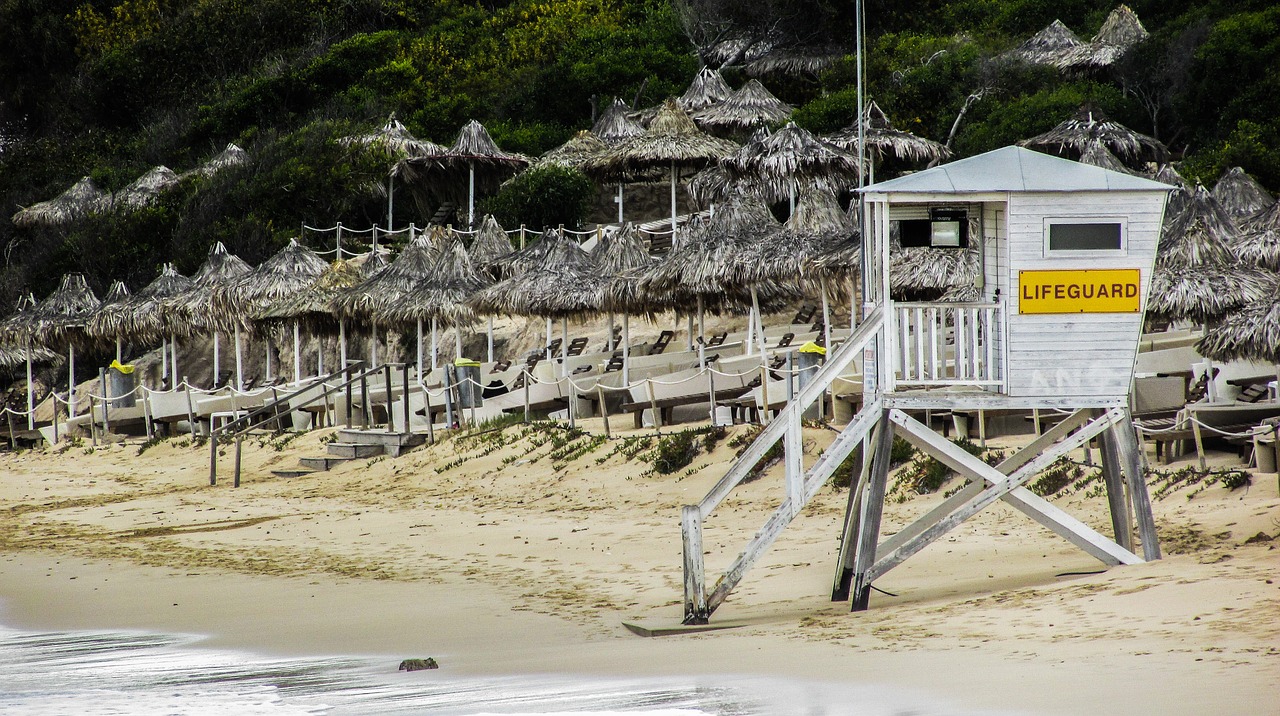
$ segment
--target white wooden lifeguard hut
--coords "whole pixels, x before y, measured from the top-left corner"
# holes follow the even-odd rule
[[[853,610],[867,609],[872,582],[982,509],[1001,499],[1109,566],[1159,559],[1159,546],[1128,405],[1146,301],[1169,185],[1011,146],[864,188],[864,203],[862,280],[865,291],[861,323],[699,504],[683,507],[685,624],[702,624],[857,445],[864,444],[862,472],[852,487],[832,599],[852,599]],[[785,444],[786,487],[779,508],[709,592],[704,577],[702,525],[714,509],[779,439]],[[978,251],[977,303],[902,303],[891,300],[889,288],[890,226],[896,223],[902,244]],[[880,524],[889,470],[889,450],[895,433],[971,481],[968,485],[905,529],[881,541]],[[914,417],[925,410],[1038,410],[1066,417],[995,467],[957,447]],[[1114,536],[1108,538],[1023,486],[1061,456],[1098,438]],[[800,418],[838,377],[861,373],[864,405],[813,465],[804,465]]]

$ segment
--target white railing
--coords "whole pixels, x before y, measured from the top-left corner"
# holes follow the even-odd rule
[[[896,383],[902,387],[922,387],[963,385],[1002,389],[1004,384],[1001,355],[1001,337],[1004,333],[1001,303],[959,303],[942,302],[938,303],[894,303],[898,362]]]

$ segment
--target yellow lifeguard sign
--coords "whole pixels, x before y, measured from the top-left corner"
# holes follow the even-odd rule
[[[1018,311],[1023,314],[1120,313],[1136,313],[1141,310],[1141,269],[1123,269],[1037,270],[1019,270]]]

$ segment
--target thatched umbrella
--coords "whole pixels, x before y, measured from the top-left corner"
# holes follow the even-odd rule
[[[92,178],[85,176],[55,198],[34,204],[19,211],[12,216],[12,222],[17,226],[27,227],[38,225],[58,225],[70,222],[96,210],[107,195],[98,188]]]
[[[580,168],[586,161],[607,149],[607,145],[588,130],[580,130],[566,142],[544,153],[539,160],[539,164],[550,163],[576,169]]]
[[[0,345],[0,368],[9,368],[23,363],[28,360],[28,354],[33,362],[49,362],[59,358],[59,354],[42,347],[33,348],[30,352],[24,347],[18,347],[6,345]]]
[[[552,245],[557,230],[547,229],[536,240],[528,242],[523,247],[491,260],[488,264],[488,270],[496,279],[503,279],[512,277],[540,264]]]
[[[180,180],[177,174],[163,165],[158,165],[149,170],[129,185],[105,198],[102,201],[104,207],[113,210],[136,211],[154,204],[160,195],[177,186]]]
[[[670,168],[672,231],[676,228],[677,206],[676,186],[679,168],[699,169],[737,149],[737,144],[702,133],[690,118],[679,107],[674,100],[668,99],[664,103],[644,134],[628,139],[584,165],[584,169],[607,177],[624,178],[658,168]]]
[[[364,147],[382,155],[394,164],[408,158],[414,158],[425,163],[438,163],[448,150],[440,145],[414,137],[392,112],[383,126],[371,133],[347,136],[338,140],[341,145],[351,147]],[[392,218],[394,205],[393,181],[396,172],[394,170],[388,173],[388,208],[387,229],[391,230],[393,226]]]
[[[627,139],[644,134],[644,127],[630,118],[631,108],[620,98],[614,97],[612,102],[591,127],[591,132],[608,146],[614,146]]]
[[[306,289],[327,269],[327,263],[310,249],[292,238],[284,248],[255,268],[230,280],[215,290],[212,305],[214,315],[221,325],[232,325],[236,344],[237,390],[243,390],[241,329],[249,327],[254,317],[260,314],[276,301]],[[269,380],[272,374],[271,355],[271,341],[268,333],[266,337],[266,376]]]
[[[74,415],[76,410],[75,375],[75,345],[77,340],[83,341],[86,321],[100,305],[100,301],[89,287],[82,273],[73,273],[64,275],[58,288],[42,301],[23,314],[30,340],[38,344],[65,343],[68,354],[68,415]]]
[[[1121,4],[1109,14],[1099,31],[1089,43],[1081,45],[1064,54],[1055,64],[1064,69],[1089,70],[1104,68],[1112,65],[1131,48],[1147,39],[1149,35],[1136,15],[1128,6]]]
[[[1125,165],[1100,141],[1095,139],[1090,141],[1086,148],[1079,158],[1080,163],[1086,164],[1121,173],[1135,175],[1136,173]]]
[[[1031,64],[1046,64],[1056,66],[1065,59],[1075,50],[1085,45],[1064,23],[1055,19],[1052,23],[1014,49],[1000,56],[1003,59],[1015,60]]]
[[[916,163],[936,162],[948,158],[952,153],[942,144],[894,127],[883,110],[873,101],[868,101],[862,116],[862,136],[860,140],[858,123],[820,138],[825,141],[857,156],[859,140],[863,143],[863,153],[869,161],[870,168],[873,173],[875,165],[883,162],[886,157],[891,156],[901,161]]]
[[[493,279],[497,277],[497,262],[513,252],[510,238],[492,215],[486,215],[482,221],[475,240],[470,248],[470,261],[474,269]],[[494,346],[493,321],[491,315],[487,320],[487,356],[489,363],[494,361]]]
[[[1190,203],[1193,187],[1171,164],[1162,164],[1152,176],[1153,180],[1175,187],[1169,194],[1166,204],[1164,220],[1164,226],[1168,226],[1174,218],[1184,211]]]
[[[1205,357],[1219,361],[1252,360],[1267,361],[1277,366],[1277,373],[1280,377],[1280,284],[1271,288],[1264,297],[1233,310],[1226,314],[1218,324],[1208,330],[1196,345],[1196,352]]]
[[[476,271],[462,243],[456,240],[439,252],[437,259],[428,272],[405,294],[396,303],[387,314],[388,320],[400,323],[416,323],[420,332],[424,320],[430,320],[434,327],[442,324],[454,328],[457,358],[462,358],[462,326],[471,324],[475,319],[475,313],[466,302],[472,295],[492,283],[485,275]],[[417,357],[419,374],[423,371],[422,344],[419,340]],[[492,343],[490,342],[490,361],[492,361]]]
[[[248,154],[244,149],[233,143],[229,143],[223,151],[206,161],[196,168],[180,175],[182,179],[194,176],[208,178],[225,169],[248,164],[251,160]]]
[[[808,76],[815,77],[821,72],[833,65],[849,54],[845,49],[839,47],[821,46],[816,47],[801,46],[797,47],[774,48],[765,55],[748,63],[744,68],[747,74],[753,77],[759,77],[769,75],[779,75],[787,77]]]
[[[409,293],[418,282],[428,274],[438,255],[439,249],[434,232],[424,232],[414,237],[393,261],[352,288],[336,297],[332,303],[333,309],[343,321],[340,325],[342,332],[343,358],[345,362],[345,321],[359,319],[367,321],[373,327],[370,342],[370,366],[376,366],[377,325],[390,320],[390,315],[402,297]],[[436,338],[436,325],[432,326],[433,370],[436,366],[435,344]],[[422,342],[422,327],[419,323],[417,340],[420,347]]]
[[[856,179],[860,169],[858,158],[835,146],[822,141],[807,131],[790,122],[786,126],[772,133],[750,141],[735,153],[721,160],[721,164],[730,179],[747,180],[767,188],[767,198],[778,196],[788,197],[792,213],[796,208],[795,202],[798,191],[815,185],[834,192],[843,190],[848,184],[850,178]]]
[[[1280,272],[1280,203],[1274,203],[1269,207],[1242,222],[1240,233],[1233,247],[1242,262],[1248,265],[1261,267]]]
[[[95,312],[115,310],[131,298],[131,293],[125,283],[119,280],[114,280]],[[122,338],[115,336],[115,361],[123,362]]]
[[[220,376],[220,327],[213,319],[212,309],[215,295],[223,286],[252,270],[248,264],[238,257],[229,253],[224,244],[219,241],[209,250],[206,260],[192,277],[192,288],[166,300],[163,313],[167,331],[173,337],[178,335],[189,336],[198,333],[211,332],[213,337],[213,382],[217,383]]]
[[[756,79],[751,79],[739,89],[722,101],[693,113],[692,117],[699,126],[728,131],[746,131],[759,124],[775,124],[786,120],[794,110],[792,106],[782,101],[773,95]]]
[[[20,296],[16,303],[14,312],[0,321],[0,337],[6,343],[21,343],[25,355],[27,394],[27,430],[34,430],[34,398],[33,363],[35,351],[32,340],[30,328],[29,315],[37,303],[33,294],[29,293]]]
[[[637,276],[655,262],[645,246],[644,239],[637,226],[631,223],[625,223],[618,231],[606,233],[592,251],[591,256],[605,276],[611,277],[611,284],[621,276]],[[628,368],[629,356],[629,312],[623,312],[622,343],[624,368]],[[614,320],[615,312],[610,305],[608,313],[609,319],[609,333],[608,350],[613,352],[617,347],[614,341]],[[624,376],[624,384],[627,380],[628,376]]]
[[[292,323],[294,329],[295,381],[301,381],[301,370],[297,358],[300,352],[299,328],[305,326],[309,334],[318,336],[333,333],[337,320],[331,307],[333,300],[360,283],[364,278],[360,269],[353,262],[337,259],[307,288],[275,301],[257,315],[257,320],[267,323]],[[324,375],[323,360],[323,350],[318,350],[316,376]]]
[[[469,178],[468,191],[468,228],[474,227],[476,180],[477,169],[481,170],[484,179],[489,183],[502,180],[530,164],[529,160],[521,155],[504,152],[498,147],[484,127],[477,120],[472,120],[461,129],[454,143],[447,152],[444,160],[455,167],[466,166]]]
[[[973,247],[968,248],[894,247],[890,262],[890,288],[896,300],[909,300],[914,297],[923,295],[932,298],[956,288],[972,285],[981,268],[978,250]]]
[[[1277,201],[1261,185],[1238,166],[1229,169],[1222,175],[1212,189],[1213,196],[1232,219],[1239,224],[1250,217],[1272,206]]]
[[[87,322],[87,333],[92,337],[104,340],[120,338],[142,342],[161,341],[161,379],[169,378],[172,366],[173,383],[177,381],[176,349],[170,359],[164,315],[168,300],[193,287],[192,281],[179,273],[172,264],[165,264],[157,278],[145,287],[122,301],[100,307]]]
[[[1093,141],[1101,142],[1105,147],[1123,161],[1134,162],[1149,159],[1162,162],[1168,155],[1168,150],[1159,140],[1137,132],[1107,118],[1101,110],[1086,104],[1071,117],[1044,133],[1031,138],[1019,141],[1018,145],[1062,156],[1077,157],[1086,150]]]
[[[684,111],[692,113],[720,103],[732,96],[733,91],[724,80],[719,70],[704,66],[699,71],[683,94],[675,100]]]

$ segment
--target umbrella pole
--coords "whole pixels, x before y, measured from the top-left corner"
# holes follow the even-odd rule
[[[495,357],[494,350],[494,337],[493,320],[492,316],[487,316],[487,359],[490,363],[494,362]]]
[[[562,372],[566,378],[569,374],[567,362],[568,354],[568,345],[569,341],[568,334],[568,322],[567,317],[562,317],[562,333],[561,354]]]
[[[68,374],[68,407],[69,415],[74,416],[76,407],[75,382],[75,353],[73,345],[69,343],[68,348],[69,363]]]
[[[243,376],[242,347],[241,332],[239,323],[237,322],[234,327],[235,354],[236,374],[236,390],[243,391]]]
[[[170,348],[172,365],[171,370],[174,386],[176,387],[178,383],[180,372],[179,374],[177,347],[176,342],[176,336],[173,334],[170,335]]]
[[[829,302],[827,292],[826,276],[820,276],[820,284],[822,307],[824,347],[829,351],[831,350],[830,345],[830,323]]]
[[[629,321],[629,313],[624,313],[622,317],[622,349],[623,365],[622,370],[623,374],[622,379],[624,389],[630,384],[629,366],[630,346]]]
[[[422,380],[424,363],[423,336],[423,320],[419,318],[416,323],[416,360],[418,376]]]
[[[460,326],[456,325],[454,327],[456,350],[456,358],[461,359],[463,356],[462,345],[462,336]]]
[[[377,342],[378,338],[377,333],[377,327],[375,323],[371,330],[369,342],[369,350],[370,368],[377,368]]]
[[[608,312],[608,318],[609,336],[607,340],[607,352],[611,352],[617,349],[614,337],[615,331],[615,315],[613,311]]]
[[[270,336],[268,336],[265,341],[265,380],[270,382],[273,378],[273,371],[272,348]]]
[[[695,318],[693,314],[687,314],[687,338],[688,348],[691,352],[694,348],[694,322]]]
[[[323,336],[317,336],[317,362],[316,377],[318,378],[324,375],[323,360],[324,347],[323,342]]]
[[[754,312],[749,311],[748,316],[748,324],[746,328],[746,336],[744,340],[744,356],[750,356],[754,355]]]
[[[212,381],[213,387],[217,387],[220,371],[220,340],[218,331],[214,329],[213,336],[213,377]],[[117,353],[117,360],[119,360],[119,350]],[[117,340],[117,345],[120,343]]]
[[[677,170],[674,160],[671,164],[670,174],[671,186],[671,218],[672,244],[674,247],[675,241],[675,237],[677,214]]]
[[[388,232],[393,229],[393,177],[389,172],[388,179],[388,193],[387,228]],[[335,258],[340,259],[340,254]]]
[[[341,364],[338,368],[345,370],[348,362],[347,341],[345,325],[345,319],[340,318],[339,323],[339,344],[340,360]]]
[[[433,372],[438,368],[438,323],[437,319],[433,317],[431,321],[431,363]]]
[[[789,213],[788,218],[795,214],[796,206],[796,198],[794,185],[789,187]]]
[[[299,321],[295,320],[293,327],[294,359],[294,383],[301,383],[301,354]]]
[[[759,346],[763,364],[767,364],[767,357],[766,344],[762,321],[762,317],[759,306],[757,289],[753,285],[751,289],[752,305],[752,310],[755,315],[756,321],[756,329],[759,341]]]
[[[26,345],[26,369],[27,391],[27,414],[28,430],[34,430],[34,398],[31,339],[28,333]],[[52,405],[56,414],[57,409],[56,402]]]
[[[468,229],[472,229],[474,222],[475,179],[474,161],[469,164],[469,189],[468,212]]]
[[[546,347],[545,351],[547,360],[552,360],[551,347],[553,339],[553,322],[551,318],[547,316],[546,321],[546,335],[547,333]]]
[[[699,364],[701,368],[706,368],[705,340],[704,303],[702,294],[698,294],[697,299],[698,329],[699,339],[698,343],[699,359]]]
[[[115,358],[117,362],[122,362],[122,340],[118,335],[115,340],[115,348],[116,346]],[[216,358],[215,359],[215,365],[216,363]]]
[[[616,202],[618,206],[618,220],[619,224],[624,224],[623,185],[620,181],[617,188],[617,197]]]
[[[167,339],[162,336],[161,356],[161,379],[162,383],[167,380],[169,375],[168,368]]]

